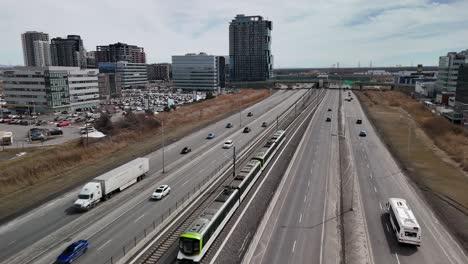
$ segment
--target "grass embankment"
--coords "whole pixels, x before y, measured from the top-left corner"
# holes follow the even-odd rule
[[[367,91],[356,93],[365,110],[387,145],[408,175],[424,194],[428,201],[440,217],[462,243],[464,248],[468,250],[468,178],[466,172],[468,168],[468,134],[462,127],[452,124],[445,118],[434,114],[421,103],[400,92],[393,91],[385,92],[373,92]]]
[[[148,154],[159,148],[162,142],[161,131],[161,123],[164,123],[166,142],[171,142],[230,114],[241,106],[251,105],[271,95],[269,90],[255,90],[245,89],[236,94],[228,94],[200,102],[178,107],[175,111],[162,113],[154,116],[148,115],[129,115],[125,119],[112,124],[102,119],[98,125],[108,136],[102,139],[90,139],[87,145],[85,139],[80,139],[67,142],[63,144],[41,148],[21,149],[28,154],[11,160],[0,161],[0,220],[14,215],[51,198],[96,176],[136,157]]]

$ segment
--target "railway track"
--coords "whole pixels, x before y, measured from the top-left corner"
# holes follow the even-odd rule
[[[182,217],[181,216],[173,226],[165,231],[163,235],[136,260],[130,263],[146,264],[167,263],[173,262],[167,254],[170,248],[174,247],[175,243],[178,241],[179,237],[200,214],[206,206],[222,189],[231,179],[229,176],[232,175],[232,168],[228,168],[223,172],[221,177],[224,179],[211,186],[209,191],[203,194],[201,199]],[[306,103],[310,101],[312,94],[315,94],[311,102],[313,102],[320,98],[323,90],[315,93],[310,92],[299,99],[287,110],[283,114],[278,121],[282,126],[286,127],[290,125],[299,115],[298,111],[306,109]],[[236,167],[241,168],[240,164],[244,163],[254,153],[256,149],[264,143],[264,140],[270,136],[271,132],[276,130],[276,126],[271,126],[267,132],[253,144],[253,145],[236,163]]]

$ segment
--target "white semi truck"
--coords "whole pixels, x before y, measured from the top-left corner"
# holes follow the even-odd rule
[[[79,193],[78,198],[74,203],[74,207],[80,210],[89,210],[101,201],[108,199],[115,193],[121,191],[142,179],[149,170],[149,158],[138,158],[133,160],[94,179],[86,184]]]

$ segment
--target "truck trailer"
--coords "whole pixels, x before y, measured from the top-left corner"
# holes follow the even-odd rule
[[[0,131],[0,145],[13,145],[13,133],[11,132],[4,131]]]
[[[149,170],[149,158],[138,158],[95,178],[86,184],[84,186],[80,192],[77,199],[74,204],[74,208],[81,210],[88,210],[97,205],[101,201],[103,201],[111,197],[112,195],[125,189],[138,181],[142,180],[143,178]]]

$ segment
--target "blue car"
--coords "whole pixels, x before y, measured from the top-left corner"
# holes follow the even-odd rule
[[[360,137],[366,137],[366,135],[367,135],[365,131],[361,130],[359,134]]]
[[[62,254],[57,257],[57,261],[56,263],[64,264],[66,263],[70,263],[86,252],[88,248],[88,241],[86,240],[80,240],[78,241],[73,243],[66,248],[62,253]]]
[[[211,139],[215,138],[215,134],[211,133],[209,133],[207,137],[207,139]]]

